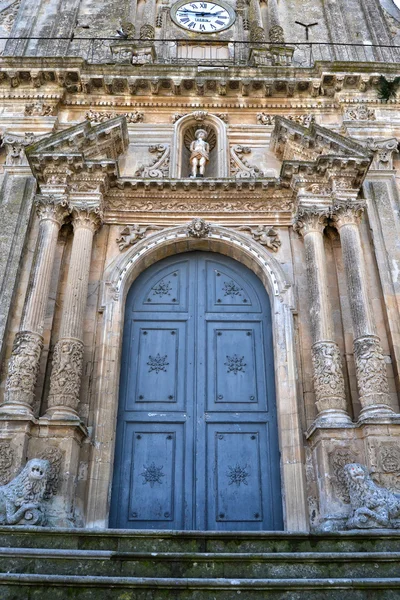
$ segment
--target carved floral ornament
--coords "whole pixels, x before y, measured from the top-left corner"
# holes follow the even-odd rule
[[[190,115],[198,122],[204,121],[208,115],[212,115],[217,117],[226,123],[228,123],[228,113],[210,113],[207,111],[195,111],[191,113],[176,113],[172,115],[172,123],[176,123],[180,119],[185,116]]]
[[[257,124],[262,125],[274,125],[275,119],[277,117],[283,116],[287,119],[291,121],[307,127],[309,127],[311,123],[315,123],[315,116],[311,113],[296,115],[280,115],[262,112],[257,114]]]
[[[134,111],[122,113],[119,113],[115,111],[95,111],[91,109],[85,114],[85,118],[90,122],[94,124],[102,123],[114,118],[124,116],[128,124],[132,123],[136,123],[143,122],[144,118],[144,113],[139,111]]]
[[[354,107],[350,106],[347,106],[344,111],[343,118],[344,121],[363,121],[374,120],[376,119],[375,115],[375,111],[364,104],[361,104]]]

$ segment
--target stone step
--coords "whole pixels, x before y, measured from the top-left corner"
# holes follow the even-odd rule
[[[37,527],[13,527],[0,527],[0,547],[96,550],[105,550],[118,552],[204,552],[255,553],[308,552],[400,552],[400,530],[355,531],[315,535],[304,533],[276,532],[205,532],[199,531],[111,530],[61,529]]]
[[[0,548],[0,572],[9,573],[40,574],[109,577],[151,577],[155,575],[164,578],[197,578],[274,579],[284,578],[288,579],[305,578],[309,579],[336,578],[394,578],[399,575],[400,553],[388,552],[360,553],[311,552],[271,553],[141,553],[83,550],[23,548]]]
[[[180,579],[170,578],[155,578],[74,576],[19,574],[0,573],[0,592],[2,600],[57,600],[61,599],[94,600],[165,600],[170,597],[176,600],[231,600],[239,597],[245,600],[325,600],[368,600],[379,597],[379,600],[394,600],[400,597],[400,577],[389,580],[380,578],[366,579],[360,578],[302,579],[233,579],[209,578],[205,579],[187,578]]]

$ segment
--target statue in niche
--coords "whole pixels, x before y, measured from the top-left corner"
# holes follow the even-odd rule
[[[195,140],[192,141],[190,145],[190,163],[192,174],[190,176],[194,178],[199,177],[204,177],[205,169],[206,165],[209,160],[210,147],[206,141],[208,133],[203,129],[198,129],[195,133]]]

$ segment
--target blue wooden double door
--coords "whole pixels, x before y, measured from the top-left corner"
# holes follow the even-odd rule
[[[215,253],[191,252],[174,256],[154,264],[136,280],[129,292],[126,303],[114,472],[110,525],[119,528],[213,530],[282,530],[282,507],[275,395],[270,303],[266,292],[258,278],[244,266],[233,260]]]

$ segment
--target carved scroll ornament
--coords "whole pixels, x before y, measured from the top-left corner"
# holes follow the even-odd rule
[[[152,145],[147,148],[149,152],[155,155],[153,162],[149,165],[143,165],[136,171],[135,176],[140,177],[158,179],[168,177],[169,173],[170,155],[170,149],[169,145],[161,144],[156,145]]]
[[[230,148],[231,160],[231,174],[238,178],[262,177],[263,173],[258,167],[253,165],[246,159],[246,155],[250,155],[251,151],[250,147],[241,145],[236,145]]]

